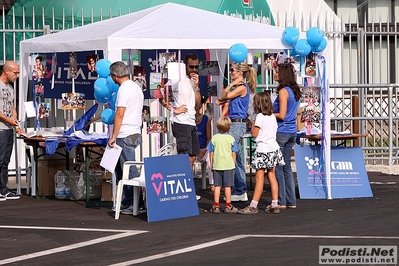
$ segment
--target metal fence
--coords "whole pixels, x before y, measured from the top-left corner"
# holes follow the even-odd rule
[[[330,72],[336,84],[329,85],[332,91],[330,103],[331,119],[331,128],[337,130],[348,130],[352,132],[365,133],[368,137],[360,140],[367,164],[376,164],[387,165],[398,164],[398,86],[397,82],[399,74],[395,63],[399,60],[399,55],[397,23],[360,23],[356,20],[343,25],[342,30],[326,32],[327,37],[333,41],[331,56],[338,57],[342,56],[340,66]],[[12,7],[7,17],[3,14],[0,27],[1,45],[0,51],[1,61],[14,60],[18,61],[19,47],[19,41],[26,39],[110,18],[103,16],[102,10],[99,14],[92,14],[88,17],[77,17],[63,10],[63,17],[54,17],[54,11],[52,17],[45,17],[43,8],[34,9],[27,12],[23,9],[21,14],[16,14]],[[299,26],[300,30],[307,30]],[[338,52],[339,46],[343,49]],[[301,26],[308,24],[303,22]]]

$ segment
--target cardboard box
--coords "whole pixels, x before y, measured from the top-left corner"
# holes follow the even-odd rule
[[[111,173],[107,171],[108,172],[104,172],[101,178],[102,178],[102,186],[101,201],[113,201],[112,190],[112,185],[111,181],[112,179],[112,175]],[[117,188],[116,189],[117,191]]]
[[[55,196],[55,185],[54,176],[58,170],[65,171],[66,169],[66,159],[59,159],[55,160],[37,160],[37,170],[38,174],[37,179],[37,187],[38,185],[37,194],[39,196]],[[73,166],[73,161],[74,160],[70,159],[69,164],[70,170]]]

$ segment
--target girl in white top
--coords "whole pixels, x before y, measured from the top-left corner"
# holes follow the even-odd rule
[[[265,171],[267,171],[267,177],[271,187],[272,203],[266,207],[265,212],[277,214],[280,213],[278,205],[278,184],[275,175],[275,166],[285,164],[280,148],[276,140],[277,126],[276,118],[273,113],[273,105],[270,96],[268,92],[255,93],[253,100],[253,108],[256,115],[252,123],[252,135],[255,139],[257,146],[251,164],[252,168],[256,169],[255,178],[256,183],[252,200],[249,206],[238,211],[238,213],[245,214],[254,214],[258,213],[258,203],[263,192]]]

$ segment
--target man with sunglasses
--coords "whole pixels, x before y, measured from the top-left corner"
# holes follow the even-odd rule
[[[4,65],[0,77],[0,134],[0,201],[3,201],[11,199],[18,199],[21,197],[10,191],[7,186],[8,182],[8,167],[11,157],[14,140],[14,127],[18,136],[27,135],[23,130],[19,128],[19,124],[17,120],[17,113],[14,104],[14,90],[11,84],[15,82],[19,75],[19,65],[12,61],[7,61]]]
[[[196,129],[195,114],[201,107],[201,96],[199,88],[199,75],[198,77],[199,57],[195,54],[187,54],[184,59],[184,62],[186,66],[186,76],[181,78],[181,80],[176,84],[172,86],[172,93],[173,101],[171,105],[163,106],[172,112],[171,116],[172,126],[172,132],[176,140],[178,154],[188,154],[190,159],[191,168],[192,167],[196,158],[199,153],[199,143]],[[200,198],[198,195],[197,200]]]

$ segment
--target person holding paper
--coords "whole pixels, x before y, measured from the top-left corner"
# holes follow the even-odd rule
[[[199,57],[195,54],[187,54],[184,59],[184,61],[186,68],[186,76],[181,78],[181,80],[176,84],[172,85],[172,91],[173,103],[164,103],[163,106],[172,112],[171,118],[173,135],[176,139],[177,149],[178,154],[188,154],[190,159],[191,168],[192,168],[200,149],[196,127],[195,116],[197,112],[201,107],[201,96],[199,86],[199,78],[198,74],[199,62]],[[199,200],[201,196],[197,195],[197,200]]]
[[[113,128],[111,136],[108,141],[108,146],[112,148],[116,144],[122,148],[122,151],[115,169],[115,173],[117,181],[121,180],[124,161],[135,161],[135,148],[141,144],[142,140],[141,132],[143,103],[144,99],[143,93],[140,87],[129,78],[129,70],[127,65],[121,61],[117,61],[110,65],[110,75],[115,83],[120,85],[115,104],[116,109]],[[132,206],[133,200],[133,188],[130,186],[124,186],[124,197],[122,201],[121,210],[121,214],[132,214],[133,210]],[[136,166],[130,166],[129,178],[139,177],[139,174]],[[140,196],[141,204],[145,203]]]
[[[12,152],[14,137],[14,127],[18,136],[27,136],[26,132],[20,128],[17,119],[17,113],[14,104],[14,90],[11,84],[15,82],[20,73],[18,64],[12,61],[7,61],[4,65],[0,77],[0,134],[0,201],[3,201],[11,199],[18,199],[21,197],[10,191],[7,186],[8,182],[8,167]]]

